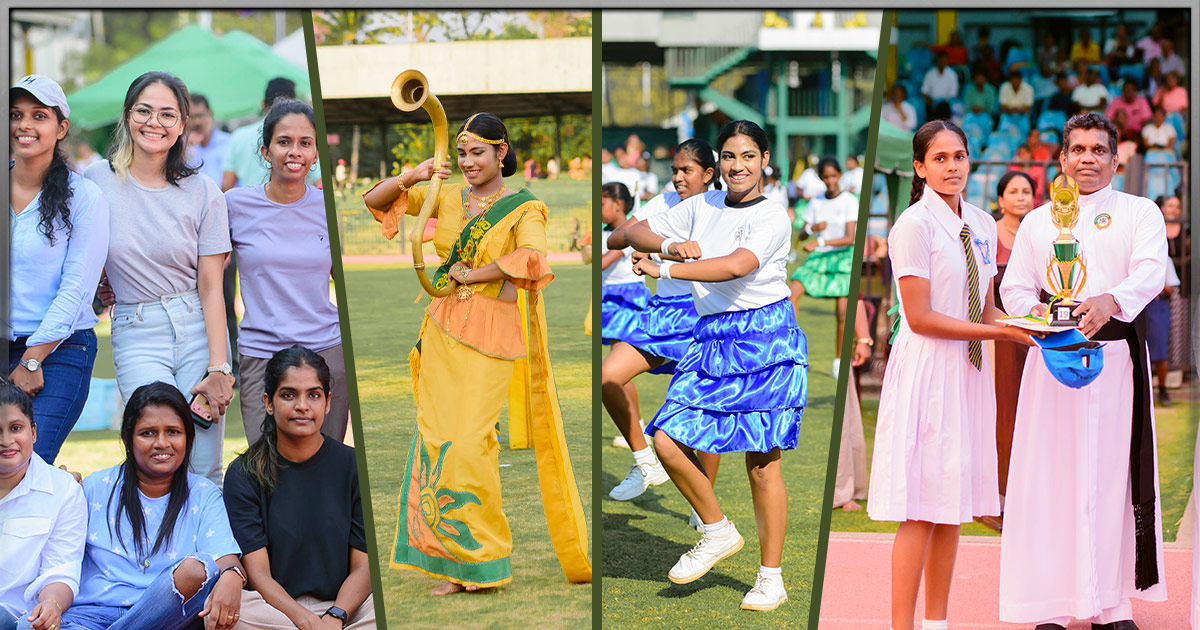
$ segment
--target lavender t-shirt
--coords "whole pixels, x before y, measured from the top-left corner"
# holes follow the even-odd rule
[[[84,170],[84,176],[98,185],[110,209],[110,240],[105,270],[118,303],[125,304],[154,301],[162,297],[198,290],[198,257],[226,253],[231,250],[225,199],[218,187],[209,177],[197,174],[159,188],[146,188],[128,174],[123,180],[112,171],[107,160],[95,162]]]
[[[245,315],[240,325],[238,343],[240,354],[257,358],[268,358],[280,350],[299,344],[315,351],[325,350],[340,343],[340,331],[337,308],[330,300],[331,254],[323,193],[315,187],[307,186],[303,198],[290,204],[277,204],[266,197],[263,184],[232,189],[226,193],[231,238],[236,255]]]

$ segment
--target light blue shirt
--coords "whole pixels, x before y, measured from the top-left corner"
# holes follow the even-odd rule
[[[132,527],[127,516],[122,513],[121,538],[116,535],[115,515],[119,499],[122,469],[120,465],[92,473],[82,483],[89,516],[80,590],[74,603],[121,607],[132,606],[159,574],[172,568],[187,557],[193,556],[210,565],[219,557],[240,552],[231,530],[223,498],[215,485],[203,477],[188,472],[189,495],[178,516],[170,539],[158,552],[148,556],[138,556],[133,541]],[[145,554],[151,551],[171,495],[149,498],[138,492],[145,520]]]
[[[198,167],[201,173],[210,177],[219,187],[222,183],[225,159],[231,138],[231,134],[214,127],[211,137],[207,146],[197,145],[191,145],[192,158],[189,162],[191,166]]]
[[[96,184],[73,172],[69,175],[69,184],[73,191],[69,204],[72,230],[69,236],[62,222],[56,218],[54,225],[55,242],[51,244],[39,228],[41,193],[18,215],[10,204],[10,265],[11,275],[10,328],[6,332],[9,341],[28,336],[26,345],[30,346],[67,339],[74,331],[94,327],[98,320],[92,309],[92,302],[107,255],[109,244],[109,207]]]

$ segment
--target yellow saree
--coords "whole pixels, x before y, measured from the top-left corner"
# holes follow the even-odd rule
[[[507,399],[509,405],[510,443],[516,449],[534,445],[542,496],[552,543],[569,582],[591,581],[586,524],[567,451],[546,340],[546,325],[540,290],[554,278],[545,259],[547,207],[526,190],[500,199],[486,212],[473,218],[465,215],[465,189],[460,185],[445,185],[441,190],[434,216],[438,218],[433,241],[442,263],[432,281],[441,287],[451,263],[461,259],[475,269],[494,262],[508,278],[470,285],[473,292],[463,300],[455,294],[432,300],[423,319],[419,341],[409,357],[418,409],[417,429],[408,459],[398,507],[403,515],[391,558],[392,565],[416,570],[463,585],[489,587],[510,583],[512,538],[501,503],[496,424]],[[389,209],[371,209],[389,239],[397,234],[400,216],[417,214],[428,188],[405,190]],[[499,299],[506,281],[522,288],[516,301]]]

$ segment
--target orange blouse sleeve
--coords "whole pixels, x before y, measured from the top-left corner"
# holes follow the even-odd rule
[[[546,206],[539,201],[528,204],[516,228],[515,250],[499,257],[494,261],[498,268],[520,288],[530,291],[540,291],[553,280],[553,274],[548,264],[545,253],[547,249],[546,231],[547,211]]]
[[[364,203],[377,222],[382,223],[382,234],[386,239],[391,240],[399,233],[399,220],[405,214],[417,216],[426,196],[427,187],[423,186],[406,189],[393,201],[390,208],[382,209],[372,207],[366,204],[365,199],[367,194],[389,180],[382,180],[365,193],[363,193]],[[435,207],[432,218],[437,218],[439,210]]]

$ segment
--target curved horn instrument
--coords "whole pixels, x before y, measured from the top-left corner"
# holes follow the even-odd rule
[[[402,111],[408,112],[423,108],[431,118],[435,131],[434,170],[439,169],[448,156],[448,124],[445,112],[439,100],[429,89],[428,79],[417,69],[410,69],[402,72],[394,79],[389,95],[394,106]],[[422,247],[424,229],[436,205],[443,180],[435,174],[432,178],[415,226],[411,235],[413,266],[425,291],[435,297],[444,297],[452,291],[453,278],[443,291],[436,289],[425,271]]]

